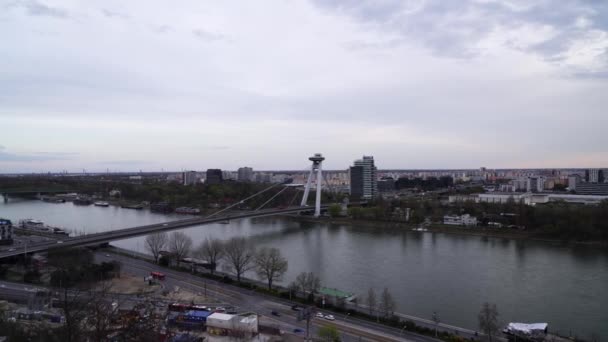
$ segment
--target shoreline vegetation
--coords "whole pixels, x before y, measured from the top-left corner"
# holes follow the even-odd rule
[[[301,220],[312,220],[320,222],[380,227],[396,227],[409,230],[419,227],[431,232],[563,243],[608,246],[608,200],[596,205],[581,205],[559,202],[531,206],[511,199],[505,203],[477,203],[470,201],[448,203],[448,196],[459,193],[457,189],[448,188],[440,194],[436,192],[419,193],[414,191],[401,197],[377,198],[362,207],[350,207],[347,213],[342,212],[339,205],[331,205],[328,211],[329,216],[317,219],[307,216],[300,216]],[[15,178],[0,177],[0,188],[56,188],[67,189],[115,204],[132,203],[166,204],[168,213],[179,207],[198,208],[202,215],[207,215],[267,188],[271,184],[229,181],[210,185],[202,183],[187,186],[174,181],[158,178],[143,179],[135,182],[118,176],[48,178],[43,176],[27,176]],[[299,195],[296,189],[289,189],[273,199],[272,191],[251,199],[236,209],[251,210],[261,206],[278,207],[296,204]],[[444,215],[458,215],[467,214],[477,219],[478,225],[474,227],[446,226],[442,224]],[[347,195],[322,192],[322,203],[340,203]],[[117,192],[119,196],[109,197],[111,192]]]
[[[532,241],[559,244],[569,244],[608,247],[608,241],[599,240],[595,241],[562,240],[535,236],[533,232],[516,230],[507,228],[471,227],[443,225],[444,224],[430,224],[417,232],[443,233],[449,234],[475,236],[491,238],[495,238]],[[413,225],[408,222],[354,219],[349,217],[323,217],[317,218],[310,216],[288,215],[281,216],[286,217],[303,222],[310,222],[340,225],[363,227],[371,229],[396,229],[415,232],[419,225]]]

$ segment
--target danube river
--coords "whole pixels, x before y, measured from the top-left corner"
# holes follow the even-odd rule
[[[449,234],[414,232],[397,229],[385,229],[300,222],[284,218],[266,218],[195,227],[184,230],[197,244],[206,237],[225,239],[237,236],[247,237],[258,246],[271,246],[279,248],[289,261],[289,269],[282,283],[291,282],[299,272],[312,271],[319,275],[323,285],[359,294],[362,300],[371,286],[378,292],[387,286],[397,300],[397,311],[414,316],[429,318],[435,310],[442,322],[477,330],[477,314],[484,300],[497,304],[501,325],[510,322],[549,322],[549,330],[567,334],[571,333],[587,339],[594,333],[601,340],[608,340],[608,252],[606,248],[586,246],[566,246],[547,243]],[[71,203],[56,204],[34,201],[12,199],[7,203],[0,203],[0,216],[16,221],[25,218],[39,219],[50,225],[63,227],[72,231],[97,232],[161,222],[184,217],[179,215],[167,215],[152,213],[146,210],[133,210],[114,207],[75,206]],[[116,246],[144,252],[144,237],[112,242]]]

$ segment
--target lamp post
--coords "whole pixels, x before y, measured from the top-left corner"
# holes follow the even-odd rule
[[[437,330],[439,322],[440,322],[439,317],[435,311],[434,311],[432,316],[432,320],[435,324],[435,337],[437,337]]]

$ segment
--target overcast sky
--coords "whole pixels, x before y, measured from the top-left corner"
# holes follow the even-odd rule
[[[167,170],[219,168],[232,169],[247,165],[259,169],[305,169],[308,156],[319,151],[326,155],[326,168],[343,169],[363,155],[373,155],[379,168],[608,167],[608,0],[446,0],[186,1],[142,1],[0,0],[0,172],[80,170]]]

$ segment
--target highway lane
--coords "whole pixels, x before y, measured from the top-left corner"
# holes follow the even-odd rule
[[[284,331],[292,331],[296,328],[305,329],[305,322],[297,322],[295,311],[291,310],[291,306],[296,303],[268,296],[264,296],[246,289],[217,282],[213,280],[196,277],[184,273],[166,269],[145,261],[103,251],[95,253],[97,258],[106,260],[110,259],[122,262],[122,270],[133,275],[144,277],[153,271],[159,271],[165,273],[167,277],[163,283],[169,289],[179,286],[180,288],[202,293],[206,290],[208,295],[229,303],[243,311],[252,311],[266,316],[277,323]],[[362,338],[372,341],[412,341],[419,342],[436,341],[431,338],[392,328],[366,321],[350,319],[344,321],[338,316],[336,321],[332,322],[345,336],[346,340],[358,341]],[[322,326],[328,324],[326,320],[312,319],[312,335]],[[281,313],[281,317],[271,316],[271,311],[277,311]],[[111,256],[106,258],[106,254]]]

